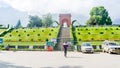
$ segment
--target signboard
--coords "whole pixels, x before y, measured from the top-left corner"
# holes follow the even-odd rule
[[[48,46],[53,46],[55,44],[53,42],[49,41],[45,44]]]
[[[0,44],[4,43],[3,42],[3,39],[1,37],[0,39]]]
[[[55,38],[53,38],[52,37],[51,42],[54,42],[55,45],[57,42]]]

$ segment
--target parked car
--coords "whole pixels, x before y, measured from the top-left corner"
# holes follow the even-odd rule
[[[114,41],[109,41],[107,40],[103,42],[102,46],[103,52],[106,52],[112,54],[110,53],[115,53],[120,54],[120,46],[118,45],[119,44]]]
[[[83,42],[85,43],[82,43],[81,47],[81,51],[84,53],[93,53],[94,51],[94,50],[91,44],[87,42]]]

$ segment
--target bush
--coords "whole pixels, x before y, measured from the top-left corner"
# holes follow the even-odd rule
[[[24,32],[26,32],[25,30]]]
[[[116,30],[119,30],[117,27]]]
[[[40,34],[37,35],[40,36]]]
[[[81,41],[81,39],[78,40]]]
[[[104,34],[104,32],[100,32],[100,34]]]
[[[102,52],[102,49],[94,49],[94,52]]]
[[[78,35],[80,35],[80,32],[78,32]]]
[[[32,31],[35,32],[35,30]]]
[[[52,28],[51,31],[54,31]]]
[[[30,36],[28,33],[27,36]]]
[[[91,34],[89,31],[88,34]]]
[[[15,32],[18,33],[18,31]]]
[[[106,27],[105,30],[108,30]]]
[[[41,31],[44,32],[44,30]]]
[[[49,33],[49,36],[51,36],[51,33]]]
[[[114,32],[111,32],[111,34],[114,34]]]

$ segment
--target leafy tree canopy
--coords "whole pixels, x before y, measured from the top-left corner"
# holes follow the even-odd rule
[[[36,16],[29,16],[29,25],[28,23],[27,27],[42,27],[43,26],[42,19],[40,17]]]
[[[107,10],[102,6],[97,6],[99,7],[93,7],[90,12],[90,17],[88,21],[87,20],[87,25],[112,25],[112,23],[111,18],[110,18]]]
[[[49,27],[52,26],[53,22],[52,17],[53,16],[49,13],[45,15],[43,15],[43,20],[42,21],[45,27]]]
[[[51,14],[46,14],[45,16],[44,14],[42,18],[41,18],[38,16],[29,16],[29,25],[28,23],[27,27],[44,27],[42,26],[48,27],[52,26],[53,23],[52,16]]]
[[[21,22],[19,19],[15,27],[15,28],[19,28],[22,27]]]

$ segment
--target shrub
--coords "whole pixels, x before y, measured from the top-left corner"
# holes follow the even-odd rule
[[[37,39],[40,41],[41,41],[41,39]]]
[[[105,30],[108,30],[106,27]]]
[[[104,34],[104,32],[100,32],[100,34]]]
[[[49,36],[51,36],[51,33],[49,33]]]
[[[19,41],[22,41],[22,39],[19,39]]]
[[[41,31],[44,32],[44,30]]]
[[[80,32],[78,32],[78,35],[80,35]]]
[[[91,34],[89,31],[88,34]]]
[[[27,36],[30,36],[28,33]]]
[[[111,34],[114,34],[114,32],[111,32]]]
[[[117,27],[116,30],[119,30]]]
[[[20,37],[22,35],[19,34],[18,36]]]
[[[35,30],[32,31],[35,32]]]
[[[34,41],[32,38],[31,41]]]
[[[112,27],[111,30],[113,30]]]
[[[9,36],[11,37],[13,35],[10,34]]]
[[[88,30],[87,27],[86,30]]]
[[[54,31],[52,28],[51,31]]]
[[[40,36],[40,34],[37,35]]]
[[[102,49],[94,49],[94,52],[102,52]]]
[[[91,40],[94,40],[94,38],[91,38]]]
[[[25,30],[24,32],[26,32]]]
[[[49,41],[47,37],[46,39],[46,42]]]
[[[81,39],[78,40],[81,41]]]
[[[15,32],[18,33],[18,31]]]

